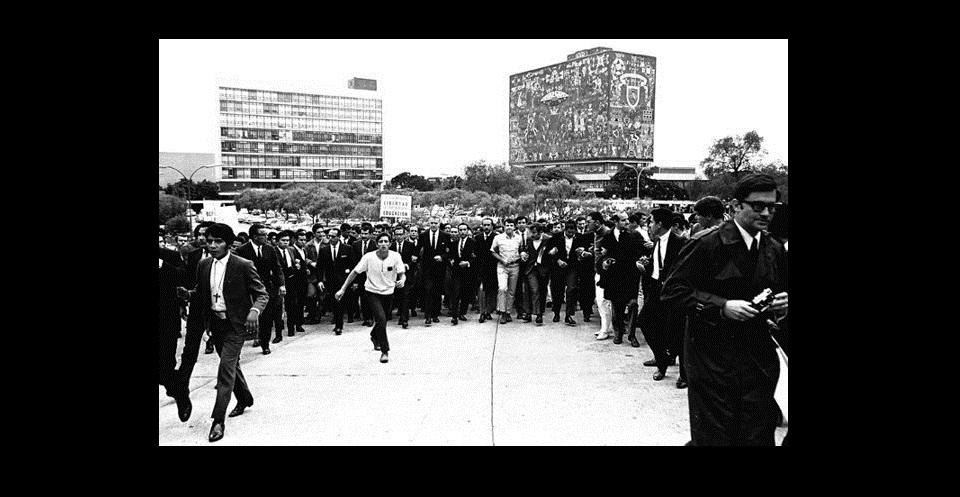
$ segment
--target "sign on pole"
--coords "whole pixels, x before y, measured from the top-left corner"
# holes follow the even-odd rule
[[[380,198],[380,217],[390,217],[400,219],[411,219],[412,197],[407,195],[382,194]]]

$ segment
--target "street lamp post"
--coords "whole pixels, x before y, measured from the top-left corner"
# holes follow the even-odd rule
[[[636,197],[639,201],[640,197],[639,193],[640,187],[640,174],[642,170],[648,169],[648,166],[644,166],[640,164],[635,165],[625,164],[626,166],[630,167],[636,171],[637,175],[637,182]]]
[[[208,168],[213,168],[217,166],[216,164],[202,166],[193,171],[189,177],[188,177],[180,170],[171,166],[159,165],[159,168],[164,168],[171,169],[175,171],[188,181],[186,185],[186,198],[188,205],[187,214],[191,232],[193,228],[193,216],[189,215],[192,210],[191,205],[191,193],[192,177],[200,170]]]

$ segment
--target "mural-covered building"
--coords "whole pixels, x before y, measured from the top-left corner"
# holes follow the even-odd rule
[[[625,165],[648,166],[653,163],[656,77],[656,57],[615,51],[609,48],[599,47],[570,54],[567,61],[510,76],[509,128],[510,132],[510,165],[526,167],[565,166],[571,168],[580,182],[589,191],[601,191],[610,178]]]

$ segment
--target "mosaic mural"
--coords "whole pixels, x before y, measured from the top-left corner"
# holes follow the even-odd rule
[[[604,52],[510,77],[510,163],[515,164],[562,160],[583,160],[605,158],[653,159],[654,117],[656,58],[616,52]]]

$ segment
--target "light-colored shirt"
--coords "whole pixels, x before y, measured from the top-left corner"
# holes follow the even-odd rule
[[[656,252],[653,258],[653,270],[651,276],[654,280],[659,280],[661,271],[660,262],[665,256],[668,242],[671,231],[667,229],[667,232],[660,236],[656,248]]]
[[[759,250],[760,237],[762,232],[758,230],[755,236],[751,236],[744,228],[740,226],[738,222],[735,219],[735,224],[739,230],[743,239],[748,250],[749,251],[751,247],[751,243],[755,240]]]
[[[364,255],[353,271],[359,273],[366,273],[366,281],[364,285],[366,291],[381,295],[393,295],[399,275],[404,274],[405,268],[400,254],[394,251],[388,251],[387,257],[381,261],[375,250]]]
[[[575,238],[569,238],[565,237],[565,244],[566,252],[569,258],[571,255],[572,246],[574,239]]]
[[[532,240],[532,244],[534,248],[534,249],[538,254],[536,262],[538,264],[542,264],[542,252],[540,252],[540,247],[543,242],[543,240],[542,239],[538,240],[534,239],[536,240]]]
[[[499,248],[499,255],[505,259],[509,265],[519,260],[519,256],[521,241],[520,236],[514,233],[513,237],[508,237],[505,232],[495,236],[491,245],[491,252],[497,253],[497,249]]]
[[[213,260],[210,275],[210,279],[211,309],[216,312],[226,312],[225,300],[223,292],[223,286],[225,275],[227,262],[229,258],[229,254],[222,258]]]

